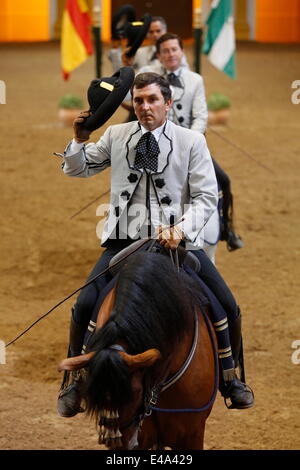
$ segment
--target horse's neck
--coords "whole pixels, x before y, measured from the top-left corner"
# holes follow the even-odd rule
[[[172,375],[178,372],[183,365],[187,359],[191,351],[193,343],[195,330],[194,329],[194,325],[192,322],[191,328],[184,335],[176,345],[172,352],[170,359],[170,364],[168,372],[168,376]]]

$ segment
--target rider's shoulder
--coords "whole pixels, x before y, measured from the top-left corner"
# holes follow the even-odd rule
[[[121,136],[127,136],[133,132],[134,132],[139,129],[139,126],[137,121],[132,121],[127,123],[115,124],[110,126],[106,129],[106,133],[108,133],[114,136],[120,135]]]
[[[191,144],[197,143],[201,144],[205,144],[206,140],[203,134],[198,131],[183,127],[168,120],[168,124],[170,131],[175,133],[178,138],[183,139]]]

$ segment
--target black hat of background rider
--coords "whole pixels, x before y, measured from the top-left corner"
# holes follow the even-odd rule
[[[134,56],[137,50],[141,45],[145,38],[149,29],[152,19],[151,15],[145,14],[141,20],[132,22],[127,24],[125,28],[124,35],[129,40],[126,47],[130,47],[130,50],[125,54],[129,57]]]
[[[133,83],[135,75],[132,67],[123,67],[110,77],[106,77],[99,79],[92,80],[87,92],[87,96],[90,107],[89,111],[93,114],[88,117],[82,125],[83,128],[89,130],[91,132],[100,127],[112,116],[124,99]]]
[[[130,4],[126,4],[121,7],[114,13],[112,17],[111,28],[111,37],[116,40],[124,38],[124,29],[128,22],[134,22],[136,18],[136,12],[134,7]]]

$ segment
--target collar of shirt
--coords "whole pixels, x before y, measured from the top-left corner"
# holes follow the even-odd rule
[[[164,127],[166,123],[166,121],[165,121],[162,126],[161,126],[157,128],[152,131],[151,132],[154,136],[157,142],[158,142],[160,138],[163,131]],[[140,124],[142,134],[143,136],[146,132],[150,132],[149,131]]]
[[[181,67],[180,67],[174,71],[171,71],[166,69],[166,74],[168,74],[172,73],[177,76],[180,76],[181,72]]]

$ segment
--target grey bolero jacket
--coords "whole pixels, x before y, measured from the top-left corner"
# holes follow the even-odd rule
[[[160,149],[157,172],[149,172],[149,177],[158,202],[167,222],[173,214],[175,222],[182,218],[181,227],[184,231],[187,249],[198,249],[203,247],[203,229],[209,219],[216,209],[218,198],[217,182],[210,154],[204,136],[196,132],[176,125],[167,120],[164,129],[158,143]],[[92,176],[111,166],[111,190],[110,209],[104,227],[102,237],[102,245],[109,238],[113,236],[117,223],[122,224],[127,209],[137,188],[141,182],[144,170],[134,170],[135,148],[142,134],[139,123],[135,121],[127,123],[110,126],[97,143],[90,143],[84,146],[78,153],[71,155],[66,155],[67,147],[64,158],[63,170],[66,175],[78,177],[87,177]]]

